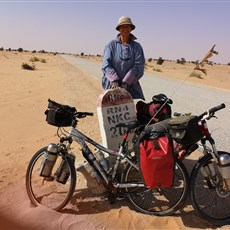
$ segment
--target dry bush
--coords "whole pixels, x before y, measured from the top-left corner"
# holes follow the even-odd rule
[[[34,65],[32,65],[32,66],[26,63],[23,63],[22,66],[23,69],[30,70],[35,70],[36,69]]]
[[[46,59],[43,59],[45,58],[40,59],[36,57],[32,57],[32,59],[31,57],[29,61],[34,62],[39,62],[40,61],[42,63],[46,63]]]
[[[42,63],[46,63],[46,59],[42,58],[44,59],[40,59],[41,64]]]
[[[162,70],[158,68],[153,68],[153,71],[160,72],[162,72]]]
[[[190,77],[195,77],[196,78],[203,79],[203,78],[200,73],[192,72],[190,75]]]
[[[29,59],[29,61],[34,62],[38,62],[39,60],[39,58],[35,57],[33,57]]]

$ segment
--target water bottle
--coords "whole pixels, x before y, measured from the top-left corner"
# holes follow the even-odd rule
[[[220,155],[219,162],[220,164],[219,163],[220,172],[229,191],[230,191],[230,155],[226,154],[221,154],[223,155]]]
[[[84,166],[88,174],[89,173],[93,179],[94,177],[99,185],[100,184],[102,183],[102,180],[100,176],[99,175],[90,164],[86,161],[84,162]]]
[[[107,158],[105,158],[105,157],[101,150],[100,150],[96,148],[95,151],[94,156],[95,154],[96,159],[98,160],[105,170],[107,172],[109,169],[109,162]]]
[[[68,179],[70,174],[70,170],[67,162],[66,159],[62,159],[61,163],[57,171],[57,181],[63,184],[65,184],[66,183]],[[73,161],[74,163],[75,159],[75,155],[71,153],[69,153],[69,155]]]
[[[46,154],[45,152],[44,157],[40,167],[39,174],[40,176],[44,177],[48,177],[50,176],[55,163],[57,159],[58,153],[58,149],[59,151],[58,145],[52,143],[47,147]]]

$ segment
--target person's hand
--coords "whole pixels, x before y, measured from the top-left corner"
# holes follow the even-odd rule
[[[116,81],[112,82],[111,83],[111,89],[115,89],[119,87],[119,83]]]
[[[121,86],[121,88],[125,89],[126,91],[128,87],[128,84],[124,83],[122,83]]]

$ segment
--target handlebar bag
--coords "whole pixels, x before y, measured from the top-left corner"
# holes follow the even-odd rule
[[[139,145],[139,165],[145,184],[149,188],[167,188],[172,186],[174,177],[175,161],[173,152],[173,148],[172,141],[167,134],[161,135],[157,134],[152,136],[151,138],[141,141]]]
[[[202,131],[200,130],[198,122],[199,122],[199,120],[197,116],[193,115],[190,115],[186,116],[182,116],[174,118],[172,118],[167,121],[169,128],[169,132],[173,139],[179,143],[185,145],[189,145],[194,144],[198,141],[202,139],[203,135]]]
[[[47,123],[54,126],[59,127],[64,127],[71,126],[73,119],[73,115],[76,110],[74,107],[70,107],[67,105],[63,105],[58,103],[54,101],[49,100],[48,108],[45,112],[46,118]]]

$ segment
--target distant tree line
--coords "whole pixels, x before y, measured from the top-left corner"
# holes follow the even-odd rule
[[[72,53],[56,52],[51,52],[43,50],[43,49],[38,51],[34,50],[32,51],[24,50],[23,48],[13,49],[11,48],[5,49],[2,47],[0,47],[0,51],[7,51],[12,52],[10,51],[24,52],[41,53],[50,53],[55,55],[58,54],[70,54]],[[164,62],[165,61],[174,61],[172,60],[164,59],[161,57],[160,57],[156,59],[150,58],[146,59],[148,60],[148,62],[156,61],[158,65],[162,65]],[[79,53],[81,54],[74,54],[77,56],[85,57],[83,56],[94,57],[92,56],[102,57],[102,55],[98,54],[96,55],[86,54],[83,52]],[[183,65],[187,63],[186,59],[182,57],[182,58],[176,60],[177,65],[178,64],[182,64]],[[188,61],[188,63],[198,64],[199,62],[199,60],[195,60],[197,61]],[[216,64],[216,63],[209,61],[207,61],[207,64],[210,65]],[[226,64],[230,66],[230,62]]]
[[[147,61],[150,62],[154,61],[157,62],[158,65],[162,65],[164,62],[165,61],[173,62],[174,60],[163,59],[162,57],[157,58],[159,59],[148,58]],[[196,65],[199,63],[199,60],[193,61],[185,61],[187,60],[183,57],[181,58],[176,60],[177,65],[178,64],[182,64],[183,65],[187,63],[192,63]],[[207,61],[206,64],[210,65],[217,64],[217,63],[211,61]],[[227,65],[230,65],[230,63],[227,63]],[[220,63],[219,64],[220,66]]]

